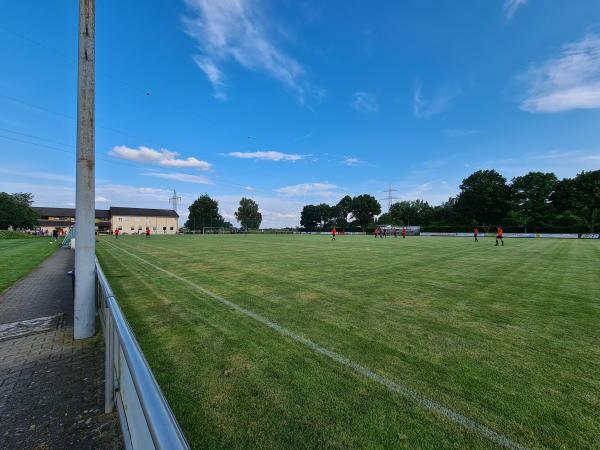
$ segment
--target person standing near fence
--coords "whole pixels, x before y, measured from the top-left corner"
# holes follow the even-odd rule
[[[402,236],[404,240],[406,237],[407,231],[406,233],[406,229],[404,226],[402,229]]]
[[[148,227],[146,227],[145,234],[146,239],[148,239],[150,236],[150,228]]]
[[[116,228],[114,234],[115,234],[115,238],[118,239],[120,231],[118,228]]]
[[[478,228],[476,227],[474,227],[473,233],[474,237],[474,241],[477,242],[478,242]]]
[[[502,227],[498,227],[497,232],[496,240],[496,244],[494,245],[498,246],[499,245],[498,242],[500,241],[502,245],[503,246],[504,246],[503,235],[503,231]]]
[[[332,240],[334,241],[336,240],[336,236],[337,232],[335,227],[334,226],[331,233],[332,235]]]

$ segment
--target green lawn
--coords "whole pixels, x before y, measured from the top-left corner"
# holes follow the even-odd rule
[[[58,244],[49,245],[50,238],[29,238],[27,239],[0,239],[0,294],[4,291],[18,280],[25,276],[41,263],[44,259],[50,255],[58,248]]]
[[[252,311],[496,431],[529,448],[599,448],[600,437],[600,242],[563,240],[506,239],[506,247],[495,247],[491,238],[475,243],[467,238],[406,238],[339,237],[335,243],[325,236],[216,236],[102,238],[96,252],[153,370],[193,448],[496,448],[492,442],[413,402],[227,306],[178,279],[141,262],[121,248]]]

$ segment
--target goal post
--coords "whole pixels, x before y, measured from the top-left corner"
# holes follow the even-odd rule
[[[203,227],[202,232],[204,234],[224,234],[225,232],[225,228],[223,227]]]

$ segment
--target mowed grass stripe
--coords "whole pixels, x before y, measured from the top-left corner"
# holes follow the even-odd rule
[[[435,401],[425,397],[407,387],[382,376],[359,364],[337,353],[322,347],[309,339],[290,330],[252,311],[226,299],[185,278],[164,269],[125,249],[108,243],[111,248],[122,251],[153,268],[183,282],[231,308],[251,318],[300,343],[306,347],[331,359],[336,362],[349,368],[366,377],[383,385],[389,389],[446,418],[506,448],[518,450],[527,448],[507,437]]]

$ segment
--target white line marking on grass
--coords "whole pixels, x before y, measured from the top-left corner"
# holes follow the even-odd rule
[[[380,384],[427,409],[436,413],[508,449],[521,450],[527,450],[527,448],[519,444],[508,437],[496,432],[489,428],[443,405],[420,394],[412,389],[384,377],[338,353],[325,348],[307,338],[288,329],[250,310],[222,297],[187,279],[160,267],[129,251],[105,241],[111,247],[119,250],[141,261],[149,266],[189,285],[210,297],[231,308],[255,320],[300,343],[311,350],[326,356],[338,363],[351,369]]]

